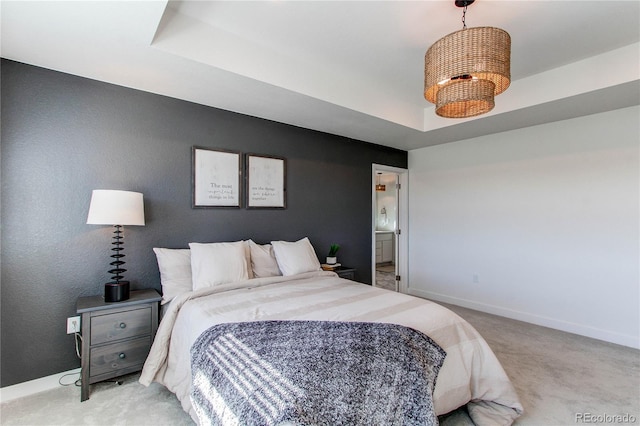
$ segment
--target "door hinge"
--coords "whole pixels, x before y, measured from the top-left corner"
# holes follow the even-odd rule
[[[401,184],[399,183],[396,184],[396,189],[400,190],[401,188]]]
[[[396,281],[400,281],[401,280],[401,276],[400,275],[396,275],[395,278]]]
[[[396,235],[400,235],[401,234],[401,230],[399,229],[398,229],[395,231]]]

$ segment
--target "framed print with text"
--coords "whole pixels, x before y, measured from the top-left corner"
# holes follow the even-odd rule
[[[232,207],[240,208],[241,204],[241,154],[237,152],[194,147],[192,149],[192,178],[193,208]]]
[[[253,154],[246,154],[246,208],[286,208],[286,160],[283,158]]]

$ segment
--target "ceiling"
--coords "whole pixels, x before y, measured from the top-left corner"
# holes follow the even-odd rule
[[[446,119],[435,116],[434,107],[423,98],[424,53],[429,46],[444,35],[462,28],[462,11],[450,1],[88,1],[1,1],[1,57],[55,70],[289,124],[408,150],[640,104],[640,1],[502,1],[480,0],[469,6],[466,17],[467,26],[495,26],[508,31],[512,38],[512,86],[497,97],[494,111],[472,119]]]

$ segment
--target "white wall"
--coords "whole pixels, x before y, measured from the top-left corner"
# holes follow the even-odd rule
[[[640,271],[639,228],[640,206],[640,107],[629,108],[416,150],[409,152],[409,293],[634,347],[640,347]]]

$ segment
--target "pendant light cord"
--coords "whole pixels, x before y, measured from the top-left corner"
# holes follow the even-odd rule
[[[466,23],[466,16],[467,6],[468,6],[466,1],[464,4],[463,10],[462,21],[463,25],[463,29],[465,29],[467,28]]]

